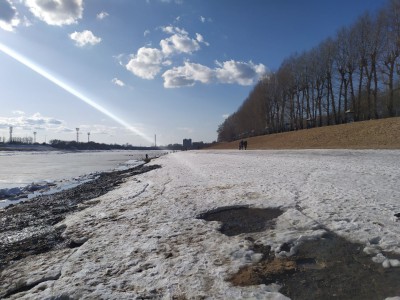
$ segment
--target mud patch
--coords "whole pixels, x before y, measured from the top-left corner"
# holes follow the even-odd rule
[[[206,220],[207,221],[218,221],[222,223],[220,230],[222,233],[228,236],[233,236],[245,233],[260,232],[273,227],[275,224],[275,219],[283,213],[283,211],[277,208],[251,208],[247,206],[230,206],[226,207],[222,207],[199,215],[197,218]]]
[[[277,258],[267,245],[252,244],[253,251],[263,253],[263,259],[258,263],[241,269],[228,280],[235,285],[242,286],[277,283],[283,286],[279,292],[293,299],[381,299],[400,295],[400,268],[383,269],[382,264],[374,263],[369,255],[363,253],[363,245],[350,242],[332,233],[328,233],[320,239],[305,242],[299,246],[295,255],[287,258]],[[386,256],[399,259],[399,255],[384,254]]]

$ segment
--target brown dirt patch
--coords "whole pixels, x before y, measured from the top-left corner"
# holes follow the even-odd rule
[[[331,126],[294,131],[247,138],[249,150],[264,149],[400,149],[400,117],[367,121]],[[227,143],[219,143],[207,149],[238,149],[239,143],[238,141]]]

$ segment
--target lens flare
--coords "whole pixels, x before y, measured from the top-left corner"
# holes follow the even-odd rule
[[[75,89],[48,72],[38,65],[32,62],[28,59],[6,46],[0,43],[0,51],[9,56],[30,69],[48,80],[92,107],[110,118],[130,131],[138,135],[147,141],[152,144],[153,140],[147,136],[137,128],[131,125],[105,108]]]

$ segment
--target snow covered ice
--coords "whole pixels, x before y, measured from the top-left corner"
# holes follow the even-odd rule
[[[65,226],[64,237],[78,242],[79,247],[57,250],[18,261],[6,270],[8,282],[0,282],[0,290],[11,282],[17,284],[28,283],[34,288],[10,296],[11,299],[42,299],[65,296],[75,299],[128,299],[144,297],[167,299],[183,297],[189,298],[234,299],[289,299],[279,292],[279,286],[275,284],[244,287],[233,286],[227,279],[241,267],[259,261],[260,255],[249,248],[248,236],[276,251],[279,256],[291,255],[300,242],[323,235],[328,229],[347,239],[364,245],[364,252],[371,254],[371,259],[384,267],[395,268],[400,266],[400,262],[384,255],[383,250],[400,254],[400,220],[394,215],[400,212],[400,150],[307,150],[285,151],[214,151],[210,150],[173,153],[152,161],[151,164],[160,164],[162,168],[131,178],[117,189],[92,201],[93,205],[69,216],[56,226]],[[221,207],[234,205],[248,205],[255,208],[279,208],[284,211],[277,219],[274,227],[265,231],[227,236],[218,231],[220,224],[214,221],[210,222],[196,218],[200,214]],[[295,245],[288,251],[279,251],[284,243]]]

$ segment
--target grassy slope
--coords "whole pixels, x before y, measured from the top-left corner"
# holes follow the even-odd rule
[[[375,120],[323,127],[297,131],[253,137],[247,139],[248,143],[248,149],[338,149],[400,149],[400,117]],[[236,141],[228,143],[219,143],[210,149],[238,149],[239,142]]]

